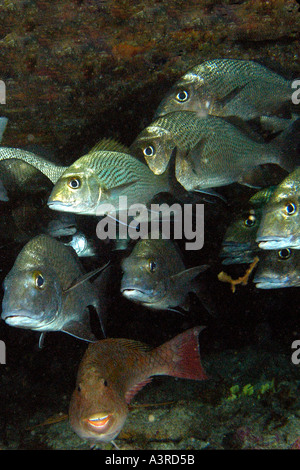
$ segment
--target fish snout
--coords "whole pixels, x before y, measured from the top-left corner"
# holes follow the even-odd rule
[[[18,310],[3,310],[1,316],[1,317],[5,322],[11,326],[26,328],[30,329],[37,326],[37,322],[33,317],[33,313],[28,310],[20,309]]]
[[[121,292],[123,296],[130,300],[133,300],[139,302],[147,301],[151,295],[151,293],[143,290],[135,286],[125,286],[121,287]]]
[[[260,235],[262,236],[257,236],[256,240],[259,245],[259,248],[269,250],[275,250],[293,246],[293,242],[290,237],[285,237],[272,235],[268,236]]]

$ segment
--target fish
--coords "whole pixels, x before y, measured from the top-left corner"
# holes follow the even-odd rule
[[[162,192],[168,192],[169,188],[168,177],[154,175],[147,166],[128,153],[104,150],[93,150],[77,160],[64,172],[55,185],[48,200],[48,205],[51,209],[79,214],[100,216],[126,210],[125,207],[119,204],[119,199],[122,195],[127,197],[126,208],[136,203],[148,204],[155,195]]]
[[[260,225],[257,234],[256,241],[261,249],[271,250],[275,249],[277,250],[285,248],[300,249],[300,166],[295,171],[291,172],[275,189],[269,201],[264,208]]]
[[[155,174],[160,175],[164,173],[170,160],[173,151],[176,150],[175,167],[176,180],[188,191],[200,190],[227,185],[235,182],[244,185],[257,187],[256,173],[260,165],[269,163],[278,165],[287,171],[291,171],[296,167],[298,159],[295,148],[299,135],[300,119],[296,121],[285,131],[269,143],[265,143],[260,138],[254,139],[252,133],[248,134],[245,129],[236,126],[222,118],[211,116],[200,118],[196,112],[180,111],[170,113],[155,120],[139,134],[129,148],[130,152],[138,158],[144,157],[149,167]]]
[[[256,273],[253,281],[258,289],[274,289],[300,286],[300,251],[289,248],[283,248],[279,250],[261,250],[259,257],[260,259]]]
[[[29,329],[43,333],[51,331],[61,331],[86,341],[97,341],[90,328],[88,306],[93,307],[97,312],[102,330],[105,337],[104,314],[97,290],[92,283],[88,280],[89,276],[85,274],[76,254],[73,249],[43,233],[31,239],[22,249],[17,257],[11,270],[5,278],[4,283],[4,293],[1,317],[8,325],[20,328]]]
[[[248,211],[244,212],[238,217],[234,221],[228,228],[222,242],[222,248],[219,256],[222,258],[222,264],[226,265],[233,264],[252,263],[259,249],[255,240],[261,215],[261,211],[253,209],[249,209]]]
[[[261,251],[256,242],[256,237],[260,222],[264,205],[267,203],[276,187],[274,186],[261,190],[251,197],[249,201],[247,210],[243,210],[228,227],[224,236],[222,243],[222,248],[219,256],[223,259],[221,263],[225,265],[234,264],[252,263],[259,252]]]
[[[19,197],[21,193],[38,192],[43,189],[48,190],[50,195],[53,186],[68,168],[68,166],[58,164],[31,151],[17,148],[0,147],[0,169],[2,182],[7,190],[15,196]],[[111,139],[104,138],[94,146],[94,150],[110,148],[108,149],[127,151],[127,147],[118,142]],[[41,149],[38,150],[42,153],[46,153]],[[0,130],[1,128],[1,119],[0,121]]]
[[[113,442],[123,428],[129,411],[128,405],[139,390],[152,380],[151,376],[164,375],[195,380],[204,380],[208,378],[201,363],[198,336],[204,328],[198,326],[187,330],[159,347],[153,348],[141,342],[128,339],[116,338],[105,339],[89,345],[84,355],[79,367],[75,389],[72,395],[69,407],[69,419],[71,427],[81,438],[90,440],[95,443],[104,442]]]
[[[186,269],[179,251],[172,241],[160,238],[161,239],[142,239],[137,242],[130,255],[122,260],[121,266],[123,273],[121,284],[121,294],[128,299],[151,309],[158,309],[163,310],[174,309],[178,306],[187,311],[189,307],[188,300],[189,291],[197,293],[197,285],[192,283],[197,275],[208,269],[207,265],[198,266],[188,269]]]
[[[292,88],[292,81],[288,80],[264,66],[254,61],[221,58],[205,61],[186,72],[172,87],[159,105],[155,113],[154,118],[176,111],[195,111],[200,116],[212,115],[221,117],[234,116],[246,121],[260,117],[275,114],[282,106],[291,104]]]

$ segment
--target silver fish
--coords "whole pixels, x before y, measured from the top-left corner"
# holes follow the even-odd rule
[[[194,67],[181,77],[174,85],[160,104],[156,112],[155,117],[161,116],[174,111],[196,111],[200,116],[213,115],[222,117],[229,116],[236,116],[244,120],[250,120],[261,116],[273,114],[285,104],[291,104],[292,86],[292,81],[287,80],[269,69],[253,61],[221,58],[206,61]]]
[[[247,210],[242,212],[229,226],[222,241],[222,248],[220,253],[220,257],[223,258],[222,264],[227,265],[231,264],[252,263],[257,253],[261,251],[256,242],[256,237],[262,215],[263,207],[266,205],[275,189],[275,187],[274,186],[261,190],[251,197],[248,204],[249,206]]]
[[[280,250],[261,250],[259,256],[260,261],[254,278],[254,283],[256,283],[256,287],[262,289],[273,289],[300,286],[300,250],[293,250],[289,248],[284,248]]]
[[[127,258],[123,259],[122,264],[123,275],[121,283],[121,291],[124,296],[130,300],[139,303],[148,308],[165,310],[180,307],[184,309],[188,309],[188,293],[193,291],[197,293],[196,285],[193,285],[193,281],[197,275],[207,269],[207,265],[186,269],[179,252],[172,241],[161,239],[150,239],[148,240],[139,240],[136,244],[131,254]]]
[[[13,267],[4,280],[4,294],[1,318],[9,325],[41,332],[56,331],[61,331],[87,341],[95,341],[96,339],[91,330],[89,322],[88,306],[93,306],[97,311],[101,325],[104,332],[102,307],[95,287],[88,280],[88,275],[85,275],[75,252],[69,247],[46,235],[39,235],[31,240],[23,247],[16,260]]]
[[[268,163],[276,164],[288,171],[296,167],[297,158],[290,149],[293,139],[299,139],[298,128],[298,121],[270,143],[266,143],[260,139],[253,139],[252,135],[221,118],[212,116],[201,118],[194,112],[181,111],[170,113],[157,119],[141,132],[130,147],[130,152],[138,158],[144,158],[152,171],[158,175],[164,173],[170,161],[172,153],[175,148],[176,152],[175,172],[177,181],[188,191],[201,190],[226,185],[236,182],[251,186],[256,186],[255,175],[259,166]]]
[[[260,248],[268,250],[287,248],[300,249],[300,167],[288,175],[275,189],[268,203],[264,209],[256,240]]]
[[[75,161],[63,174],[55,185],[49,197],[48,204],[51,209],[87,215],[104,215],[110,212],[108,205],[113,206],[116,212],[124,210],[124,207],[119,205],[119,197],[126,196],[127,208],[135,203],[148,204],[157,193],[169,191],[168,178],[164,176],[159,177],[154,175],[146,165],[127,153],[112,151],[93,151]]]

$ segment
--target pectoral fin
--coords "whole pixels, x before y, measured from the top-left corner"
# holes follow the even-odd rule
[[[68,288],[64,290],[64,294],[68,293],[72,290],[76,288],[97,274],[104,270],[109,266],[110,262],[110,261],[103,266],[92,271],[88,273],[87,273],[74,281],[73,282]]]
[[[105,192],[107,196],[110,200],[117,199],[121,196],[124,196],[124,190],[125,190],[136,184],[138,181],[136,178],[135,180],[125,183],[106,189]]]
[[[144,386],[152,381],[152,378],[148,378],[143,381],[135,385],[129,390],[126,392],[125,397],[126,403],[129,404],[134,396],[141,390]]]
[[[198,266],[191,268],[185,270],[172,276],[171,275],[171,280],[178,286],[189,286],[189,285],[194,278],[199,274],[205,271],[209,268],[209,265],[201,265],[203,266]]]
[[[223,107],[225,106],[236,98],[236,97],[248,84],[249,83],[245,83],[245,84],[238,86],[234,88],[228,93],[223,97],[217,100],[218,105],[220,105]]]
[[[97,339],[90,330],[87,326],[80,322],[76,321],[70,321],[64,325],[62,331],[75,337],[82,340],[90,342],[95,342],[98,340]]]

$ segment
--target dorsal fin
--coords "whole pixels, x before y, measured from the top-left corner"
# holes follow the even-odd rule
[[[103,150],[110,151],[114,151],[118,152],[127,153],[129,154],[129,150],[128,147],[119,142],[118,141],[111,138],[102,138],[88,153],[92,153],[96,151],[105,151]]]

